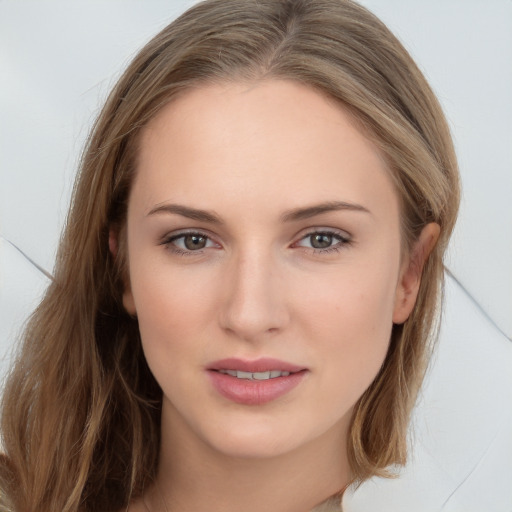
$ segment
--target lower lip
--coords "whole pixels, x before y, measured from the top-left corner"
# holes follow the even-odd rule
[[[301,371],[286,376],[263,380],[259,380],[239,379],[235,377],[215,371],[210,370],[208,373],[214,388],[224,397],[236,403],[247,405],[261,405],[275,400],[285,395],[295,388],[302,380],[308,371]]]

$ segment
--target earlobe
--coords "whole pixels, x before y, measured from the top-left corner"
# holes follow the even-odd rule
[[[127,276],[123,281],[123,290],[122,299],[123,305],[126,311],[132,316],[136,316],[136,310],[133,295],[131,291],[131,287]],[[118,232],[114,228],[110,228],[109,233],[109,239],[108,243],[110,252],[114,260],[117,258],[119,249],[119,236]]]
[[[136,310],[133,295],[130,286],[128,286],[126,290],[123,293],[123,298],[122,296],[123,304],[123,305],[125,309],[130,315],[135,316],[136,316]]]
[[[109,250],[112,255],[113,258],[116,259],[118,251],[118,236],[116,231],[112,228],[110,228],[109,233],[109,238],[108,242],[109,246]]]
[[[436,244],[439,237],[440,227],[437,223],[429,223],[423,229],[419,237],[414,243],[402,266],[396,291],[393,315],[393,323],[398,324],[405,322],[411,313],[415,305],[420,285],[423,268],[425,263]]]

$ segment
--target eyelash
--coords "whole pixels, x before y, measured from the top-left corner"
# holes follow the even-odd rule
[[[163,245],[169,250],[173,253],[182,256],[191,256],[203,253],[202,249],[198,250],[185,250],[178,247],[173,243],[180,239],[184,238],[188,236],[195,236],[205,238],[207,242],[212,240],[212,238],[204,233],[196,231],[188,231],[177,234],[168,236],[163,239],[161,243]]]
[[[310,238],[315,235],[322,235],[332,237],[333,241],[337,240],[337,243],[329,247],[325,248],[312,248],[314,254],[327,254],[337,252],[351,244],[351,240],[348,236],[337,231],[326,229],[318,229],[304,235],[299,241],[299,242]],[[294,245],[298,243],[296,242]]]
[[[313,254],[327,254],[335,252],[339,252],[342,248],[349,246],[352,242],[349,237],[337,231],[326,229],[324,230],[316,230],[309,232],[300,238],[293,246],[302,247],[306,249],[313,249]],[[178,247],[172,243],[187,236],[195,236],[205,238],[207,242],[212,241],[211,237],[204,233],[196,231],[189,231],[165,237],[160,243],[173,253],[182,256],[191,256],[203,253],[203,249],[193,250],[185,250]],[[333,241],[337,240],[336,244],[332,246],[324,248],[307,248],[296,244],[315,235],[323,235],[332,237]]]

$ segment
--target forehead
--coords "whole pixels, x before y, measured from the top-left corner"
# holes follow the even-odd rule
[[[378,150],[360,131],[349,113],[311,88],[289,81],[271,80],[254,84],[231,83],[202,86],[188,91],[169,103],[145,128],[141,134],[134,194],[141,208],[148,209],[164,201],[195,202],[194,206],[211,209],[236,205],[276,215],[281,211],[311,203],[340,200],[372,205],[376,211],[390,209],[398,214],[397,199],[385,162]]]

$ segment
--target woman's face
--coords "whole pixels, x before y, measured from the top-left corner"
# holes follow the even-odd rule
[[[142,133],[136,178],[129,198],[128,225],[129,284],[123,297],[126,309],[137,316],[147,362],[163,391],[163,436],[178,436],[223,454],[244,457],[270,457],[345,436],[353,406],[378,373],[387,352],[393,321],[404,321],[412,307],[404,285],[408,258],[401,259],[399,204],[385,164],[375,147],[355,127],[347,113],[310,88],[287,81],[271,80],[256,84],[208,85],[189,91],[166,106]]]

